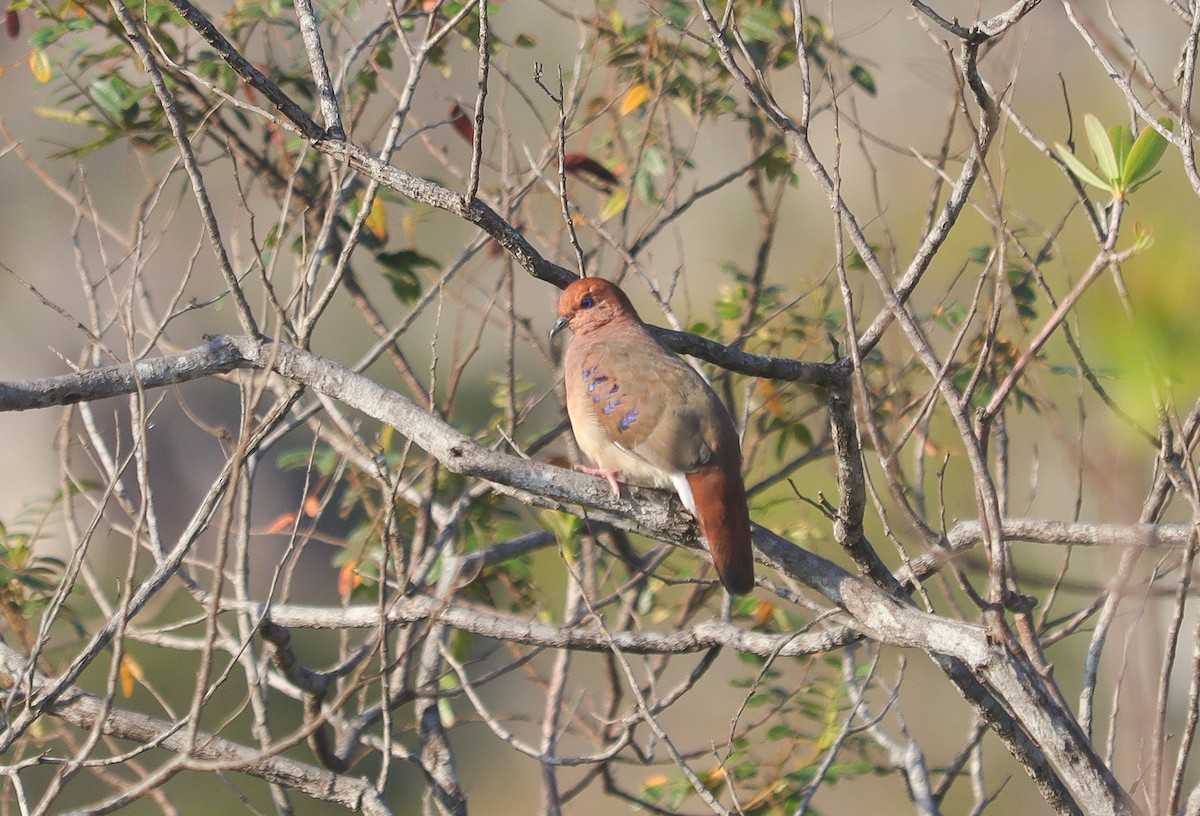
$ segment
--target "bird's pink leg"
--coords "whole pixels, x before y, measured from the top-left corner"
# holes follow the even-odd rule
[[[585,474],[600,477],[606,479],[612,490],[613,494],[616,498],[620,498],[620,484],[617,479],[617,471],[613,469],[594,468],[583,465],[575,465],[574,469]]]

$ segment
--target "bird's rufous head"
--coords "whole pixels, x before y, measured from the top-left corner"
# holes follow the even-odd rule
[[[628,319],[639,320],[636,311],[623,291],[614,284],[601,278],[587,277],[572,282],[561,294],[557,308],[558,319],[551,331],[550,338],[569,325],[574,333],[585,332],[613,322]]]

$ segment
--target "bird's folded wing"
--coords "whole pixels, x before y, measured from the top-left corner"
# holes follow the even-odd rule
[[[648,338],[596,343],[582,356],[581,372],[568,372],[568,376],[578,377],[575,386],[600,425],[617,446],[666,472],[691,473],[709,461],[717,439],[720,405],[700,375],[681,359]]]

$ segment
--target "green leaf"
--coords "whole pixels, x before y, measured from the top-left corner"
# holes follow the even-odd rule
[[[94,81],[89,90],[92,98],[101,111],[113,120],[119,122],[126,122],[132,119],[136,112],[136,103],[135,92],[123,78],[115,75]]]
[[[660,199],[657,195],[653,175],[643,167],[636,172],[634,176],[633,183],[634,193],[637,200],[648,205],[653,205],[659,203]]]
[[[58,25],[46,26],[35,31],[29,36],[28,41],[29,45],[35,49],[44,49],[58,40],[66,31],[65,26],[61,24]]]
[[[376,259],[382,267],[384,276],[389,282],[397,299],[406,304],[414,302],[421,292],[421,286],[415,270],[421,266],[436,267],[437,261],[410,249],[377,254]]]
[[[559,544],[565,551],[574,552],[578,546],[577,542],[584,529],[584,522],[576,516],[560,511],[547,509],[539,512],[538,517],[543,527],[554,535]]]
[[[980,245],[969,248],[967,252],[968,258],[971,262],[981,265],[986,264],[992,255],[993,249],[990,245]]]
[[[653,146],[646,146],[644,149],[640,158],[640,169],[655,177],[660,177],[665,174],[667,168],[665,158],[661,149]]]
[[[1106,180],[1101,186],[1112,187],[1120,177],[1119,171],[1113,146],[1108,134],[1097,118],[1091,114],[1086,114],[1085,119],[1085,129],[1089,145],[1096,161],[1099,173]]]
[[[1109,139],[1114,152],[1118,169],[1123,168],[1133,143],[1133,137],[1129,128],[1123,125],[1115,125],[1109,129]]]
[[[772,741],[788,738],[794,738],[796,734],[795,730],[789,726],[782,724],[778,724],[769,728],[766,736],[767,740]]]
[[[1059,143],[1055,143],[1055,151],[1067,166],[1067,168],[1083,182],[1107,190],[1112,190],[1112,184],[1102,179],[1064,146]]]
[[[276,460],[277,467],[282,470],[303,470],[308,468],[311,462],[315,465],[317,472],[323,475],[331,473],[341,460],[332,450],[327,448],[318,451],[314,459],[311,451],[307,447],[281,453]]]
[[[792,427],[791,432],[792,436],[798,444],[804,447],[811,447],[814,443],[813,435],[807,425],[801,423],[797,423]]]
[[[737,21],[738,28],[744,39],[764,43],[772,44],[778,41],[779,37],[777,29],[783,25],[779,13],[770,8],[763,6],[750,6],[738,16]]]
[[[849,75],[852,80],[866,91],[870,96],[875,96],[877,92],[877,87],[874,78],[868,69],[860,63],[852,63],[849,68]]]
[[[781,143],[776,145],[759,159],[756,165],[764,171],[768,181],[774,181],[780,178],[787,178],[794,183],[798,180],[794,170],[791,156],[786,146]]]
[[[657,10],[669,24],[680,30],[686,30],[694,12],[689,3],[671,2],[666,4],[661,8]]]
[[[31,47],[36,50],[45,49],[68,33],[88,30],[94,27],[95,23],[90,17],[83,17],[72,19],[52,25],[43,27],[35,31],[29,36],[28,41]]]
[[[1165,152],[1168,142],[1157,130],[1151,127],[1144,127],[1131,148],[1123,168],[1121,180],[1123,188],[1132,191],[1148,180]],[[1167,131],[1173,131],[1173,123],[1170,119],[1164,118],[1158,121]]]

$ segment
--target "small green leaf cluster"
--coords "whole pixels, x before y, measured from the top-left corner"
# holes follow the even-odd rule
[[[1095,170],[1090,168],[1062,143],[1055,143],[1055,151],[1072,173],[1085,183],[1110,192],[1114,199],[1122,198],[1135,191],[1156,175],[1155,168],[1165,151],[1169,141],[1154,127],[1144,127],[1135,139],[1129,127],[1116,124],[1106,130],[1094,114],[1086,114],[1085,119],[1086,137],[1097,166]],[[1173,122],[1168,118],[1159,118],[1158,125],[1170,133],[1173,129]]]
[[[618,90],[611,90],[588,106],[596,116],[606,110],[618,110],[620,132],[610,135],[605,146],[640,144],[632,169],[633,191],[623,187],[614,191],[600,215],[603,221],[625,212],[631,199],[650,205],[661,203],[658,188],[663,178],[690,166],[687,154],[676,154],[657,140],[655,128],[646,128],[646,122],[660,107],[647,101],[664,99],[696,126],[708,120],[732,116],[747,126],[750,148],[760,157],[755,169],[769,182],[781,180],[794,184],[798,181],[785,139],[760,109],[739,93],[698,18],[694,4],[681,0],[668,0],[642,16],[630,17],[615,9],[603,19],[597,34],[608,44],[608,64],[614,67]],[[732,18],[738,44],[760,70],[782,70],[794,65],[798,60],[792,4],[778,0],[757,0],[739,4]],[[811,14],[802,21],[806,55],[829,81],[857,87],[874,96],[878,88],[869,69],[839,44],[830,26]],[[680,37],[682,31],[693,31],[694,37]]]
[[[39,546],[47,543],[46,526],[49,516],[62,505],[63,493],[55,492],[50,498],[32,503],[22,510],[18,519],[10,523],[0,521],[0,611],[10,627],[16,627],[20,621],[27,621],[46,605],[55,592],[66,568],[63,560],[42,554]],[[93,482],[79,482],[72,487],[73,493],[96,489]]]
[[[11,531],[0,521],[0,601],[5,607],[17,610],[21,616],[28,617],[45,603],[53,592],[66,566],[60,559],[36,554],[34,550],[35,539],[27,534]]]

